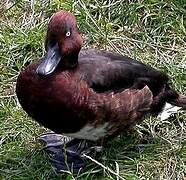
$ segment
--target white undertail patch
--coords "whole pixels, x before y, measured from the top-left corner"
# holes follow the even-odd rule
[[[181,107],[175,106],[168,103],[166,103],[162,111],[158,116],[162,121],[168,119],[172,114],[176,114],[179,109],[180,111]]]

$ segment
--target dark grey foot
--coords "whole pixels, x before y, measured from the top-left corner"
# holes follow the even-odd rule
[[[47,152],[51,155],[51,159],[50,160],[55,169],[60,172],[65,171],[69,171],[73,173],[74,174],[79,174],[85,165],[86,161],[86,158],[82,155],[85,154],[89,154],[89,153],[94,151],[95,153],[95,145],[88,141],[76,139],[69,138],[64,136],[53,133],[49,133],[41,136],[38,139],[45,144],[45,148]]]

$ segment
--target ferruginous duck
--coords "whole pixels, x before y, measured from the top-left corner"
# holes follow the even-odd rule
[[[45,127],[50,129],[56,133],[68,136],[74,138],[66,144],[66,148],[68,165],[71,167],[72,161],[74,164],[74,171],[78,172],[85,162],[82,159],[82,152],[92,143],[82,143],[83,139],[89,142],[104,142],[110,138],[125,132],[137,123],[141,121],[144,116],[151,113],[157,115],[162,109],[166,102],[186,108],[186,97],[178,94],[175,90],[170,87],[169,77],[167,75],[133,59],[115,53],[93,49],[81,50],[82,44],[82,39],[78,30],[75,17],[69,12],[63,10],[54,14],[51,18],[48,27],[45,44],[46,54],[43,58],[25,68],[18,76],[16,90],[17,96],[22,107],[30,117]],[[60,157],[57,147],[62,145],[53,133],[42,137],[49,145],[50,150],[57,154],[54,161],[59,169],[67,169],[62,154]]]

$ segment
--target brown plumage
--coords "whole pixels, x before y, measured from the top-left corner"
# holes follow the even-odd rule
[[[64,11],[60,11],[51,18],[48,28],[47,36],[45,45],[47,53],[45,57],[36,63],[30,65],[20,73],[17,82],[16,90],[18,98],[24,110],[34,119],[41,124],[57,133],[65,134],[77,138],[97,141],[97,140],[117,135],[126,131],[140,121],[146,114],[150,112],[155,114],[159,113],[166,102],[186,107],[186,102],[185,97],[179,96],[177,92],[170,88],[168,84],[169,79],[167,75],[137,61],[114,53],[96,50],[80,50],[82,45],[82,40],[77,28],[75,18],[71,13]]]
[[[35,73],[38,63],[29,66],[26,70],[21,72],[18,79],[17,86],[17,94],[20,102],[24,110],[37,121],[43,125],[58,133],[72,134],[78,131],[87,125],[89,125],[95,128],[104,126],[105,122],[109,124],[105,128],[108,134],[104,134],[106,137],[124,132],[130,127],[136,124],[150,109],[152,101],[152,94],[147,86],[140,90],[132,89],[127,89],[121,92],[115,93],[97,93],[91,88],[87,84],[76,69],[72,70],[66,70],[62,71],[58,70],[55,73],[45,77],[40,76]],[[97,140],[104,137],[96,137],[95,140]],[[94,138],[90,136],[90,140],[94,140]],[[89,139],[89,137],[85,137],[85,139]],[[70,135],[74,137],[76,135]]]

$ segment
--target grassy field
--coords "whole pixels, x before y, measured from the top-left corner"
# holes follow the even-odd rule
[[[71,11],[76,15],[79,27],[84,39],[84,48],[91,47],[110,50],[135,58],[167,73],[172,77],[174,87],[182,94],[186,94],[186,69],[183,68],[186,61],[186,0],[169,0],[165,1],[153,0],[131,0],[127,1],[117,0],[109,0],[105,1],[91,0],[64,1],[56,0],[2,0],[0,3],[0,117],[0,179],[22,180],[71,179],[78,178],[70,174],[57,174],[51,166],[46,155],[43,151],[41,146],[35,139],[46,130],[33,121],[26,115],[18,104],[16,99],[15,90],[16,79],[20,70],[33,61],[43,56],[45,52],[43,44],[47,25],[49,19],[52,14],[60,9],[65,9]],[[94,162],[90,162],[79,179],[122,179],[163,179],[186,179],[186,112],[181,111],[167,120],[161,121],[160,119],[150,117],[125,135],[116,138],[108,144],[100,156],[96,157],[97,161],[103,165],[100,166]],[[116,173],[110,172],[108,167],[113,171]]]

